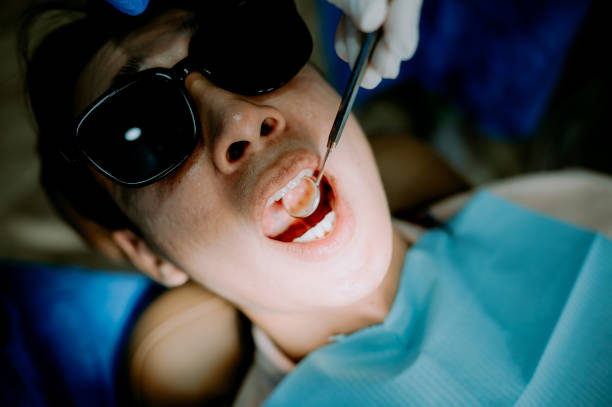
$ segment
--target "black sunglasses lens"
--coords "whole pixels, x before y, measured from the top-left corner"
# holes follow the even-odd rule
[[[77,141],[81,149],[92,163],[102,172],[121,183],[131,185],[145,185],[166,175],[180,165],[191,153],[195,145],[197,133],[197,124],[186,96],[176,84],[160,75],[156,75],[139,80],[129,85],[106,99],[85,117],[78,128]]]
[[[244,95],[257,95],[269,92],[282,86],[294,77],[307,62],[311,54],[313,45],[311,36],[306,25],[298,13],[292,0],[243,0],[222,2],[226,7],[220,12],[201,13],[199,27],[192,37],[189,48],[189,56],[195,68],[203,73],[216,85],[232,92]]]

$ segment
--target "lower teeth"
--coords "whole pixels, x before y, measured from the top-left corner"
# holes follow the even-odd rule
[[[333,228],[335,224],[335,211],[330,211],[318,224],[307,231],[299,237],[294,239],[293,242],[308,242],[325,237]]]

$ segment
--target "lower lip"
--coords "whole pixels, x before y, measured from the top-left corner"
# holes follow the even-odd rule
[[[312,261],[322,261],[333,256],[351,240],[355,226],[355,218],[352,210],[347,201],[342,198],[342,194],[338,193],[334,177],[330,177],[329,182],[334,195],[334,202],[333,207],[336,217],[334,227],[330,233],[323,238],[309,242],[294,243],[292,242],[282,242],[267,238],[270,243],[280,248],[289,252],[293,255]]]

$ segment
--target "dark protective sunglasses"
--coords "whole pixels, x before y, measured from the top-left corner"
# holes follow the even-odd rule
[[[200,123],[196,106],[184,86],[184,80],[192,71],[199,71],[215,85],[234,93],[249,96],[265,94],[281,87],[297,74],[309,59],[312,49],[312,38],[291,0],[252,0],[239,2],[231,7],[224,7],[221,12],[198,14],[198,27],[190,42],[188,56],[171,68],[153,68],[135,74],[132,79],[107,91],[95,101],[78,117],[72,139],[62,153],[71,161],[88,162],[99,172],[113,181],[122,185],[136,187],[148,185],[168,175],[176,169],[191,155],[200,136]]]

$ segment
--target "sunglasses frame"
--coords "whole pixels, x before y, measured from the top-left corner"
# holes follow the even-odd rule
[[[168,175],[182,165],[193,152],[198,138],[201,133],[199,116],[195,104],[184,85],[185,78],[192,72],[197,71],[201,73],[215,84],[216,81],[213,74],[205,68],[200,67],[196,68],[197,62],[189,55],[170,68],[152,68],[136,73],[134,77],[126,83],[113,87],[105,92],[87,107],[77,118],[72,137],[67,146],[60,151],[66,160],[74,163],[86,161],[93,166],[96,171],[120,185],[131,187],[142,187],[158,181]],[[83,124],[94,111],[102,105],[110,102],[115,97],[128,89],[132,86],[150,77],[160,77],[167,81],[175,83],[180,82],[177,86],[186,103],[193,125],[193,145],[176,163],[153,176],[139,181],[127,181],[118,177],[105,169],[86,153],[79,141],[79,132]],[[271,92],[283,86],[290,78],[277,82],[274,87],[250,89],[246,92],[241,92],[236,89],[227,90],[246,95],[259,95]],[[218,84],[225,89],[229,87]]]
[[[87,163],[96,171],[118,184],[130,187],[142,187],[160,180],[181,166],[193,152],[201,133],[199,113],[194,101],[185,87],[184,80],[191,72],[198,71],[215,85],[230,92],[246,96],[255,96],[272,92],[290,81],[308,61],[313,47],[312,38],[307,27],[298,13],[293,0],[241,0],[226,7],[207,9],[206,13],[196,13],[197,27],[189,42],[188,55],[171,68],[152,68],[137,73],[126,81],[112,86],[92,103],[79,115],[67,135],[59,140],[58,151],[70,163]],[[186,150],[180,159],[147,179],[127,180],[119,174],[111,172],[86,152],[81,130],[95,111],[143,80],[156,77],[174,84],[185,101],[193,130],[191,147],[178,147]],[[275,69],[258,65],[249,66],[249,61],[260,58],[260,44],[265,44],[273,49],[284,50],[283,65],[274,65]],[[271,18],[283,23],[262,27],[261,22]],[[245,32],[252,41],[243,41]],[[236,49],[235,43],[244,44],[242,48]]]
[[[85,161],[92,165],[95,170],[118,184],[131,187],[142,187],[158,181],[171,173],[184,163],[194,150],[198,138],[201,133],[199,116],[194,102],[185,87],[184,80],[190,73],[195,71],[188,55],[171,68],[151,68],[138,73],[128,82],[112,88],[105,92],[86,108],[77,118],[72,139],[71,148],[61,150],[63,155],[69,162],[81,162]],[[127,181],[113,174],[98,164],[85,150],[79,141],[79,131],[90,115],[102,105],[112,102],[113,98],[146,79],[156,78],[176,84],[176,88],[180,93],[184,100],[190,116],[193,131],[191,148],[183,154],[183,156],[172,165],[149,178],[138,181]]]

